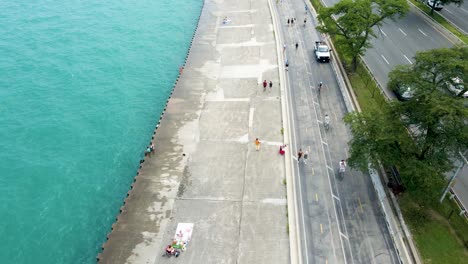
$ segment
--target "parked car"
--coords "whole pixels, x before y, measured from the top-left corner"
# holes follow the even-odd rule
[[[462,91],[466,89],[465,88],[464,83],[462,79],[458,77],[455,77],[451,79],[451,82],[447,82],[447,86],[448,90],[454,94],[455,96],[459,96]],[[468,98],[468,91],[465,91],[462,97],[467,98]]]
[[[392,90],[396,96],[399,101],[407,101],[414,97],[414,90],[411,89],[408,85],[401,83],[396,83],[395,85],[391,87]]]
[[[443,3],[441,1],[437,0],[428,0],[427,2],[426,2],[429,7],[432,8],[434,6],[434,10],[439,11],[443,9]],[[435,7],[434,5],[434,1],[435,1]]]

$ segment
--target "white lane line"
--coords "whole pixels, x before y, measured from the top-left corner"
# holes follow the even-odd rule
[[[423,32],[419,27],[418,30],[420,32],[425,36],[427,36],[427,34]]]
[[[401,33],[405,36],[407,36],[407,34],[400,28],[398,28]]]
[[[349,240],[349,238],[344,234],[340,232],[340,235],[346,239]]]
[[[463,8],[459,8],[466,13],[468,13],[468,11]]]
[[[381,54],[381,56],[388,65],[390,64],[386,58]]]
[[[387,37],[387,34],[380,28],[379,27],[380,32],[386,37]]]
[[[328,143],[323,141],[320,141],[323,143],[321,144],[328,145]]]
[[[451,14],[453,14],[453,12],[449,10],[446,8],[445,7],[445,11]]]
[[[413,63],[407,56],[403,54],[403,55],[407,61],[411,64],[413,64]]]
[[[327,166],[327,170],[328,169],[332,171],[334,170],[329,166],[327,164],[326,168]]]
[[[336,196],[332,194],[332,197],[337,200],[340,201],[340,199]],[[341,232],[340,233],[341,235]]]
[[[255,108],[250,108],[249,115],[249,128],[252,128],[253,124],[253,120]]]

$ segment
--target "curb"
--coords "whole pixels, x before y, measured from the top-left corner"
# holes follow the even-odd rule
[[[292,169],[291,155],[285,155],[285,166],[287,197],[288,215],[290,250],[290,264],[302,264],[301,251],[301,240],[298,234],[298,212],[296,192],[295,180],[295,176]],[[289,131],[289,111],[287,106],[289,85],[288,85],[282,58],[283,58],[280,43],[280,35],[281,33],[278,26],[278,14],[272,4],[272,0],[268,0],[274,31],[276,43],[276,49],[278,64],[279,80],[282,114],[284,143],[290,145],[291,139]]]

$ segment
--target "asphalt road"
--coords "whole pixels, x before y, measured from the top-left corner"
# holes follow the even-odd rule
[[[421,13],[410,4],[411,9],[405,17],[395,20],[386,20],[380,29],[375,29],[376,34],[380,37],[371,41],[373,47],[367,50],[364,59],[368,65],[377,81],[383,88],[385,93],[391,98],[395,98],[395,95],[387,89],[386,85],[388,81],[388,74],[396,65],[403,64],[411,64],[415,61],[413,58],[417,51],[427,50],[445,47],[449,47],[453,45],[447,38],[429,24]],[[322,0],[326,5],[330,6],[338,2],[338,0]]]
[[[336,173],[339,161],[347,158],[348,149],[347,143],[351,137],[350,132],[341,120],[347,111],[330,63],[317,63],[313,56],[313,44],[319,37],[312,22],[312,17],[308,13],[306,27],[302,27],[305,15],[304,2],[300,0],[289,0],[277,5],[282,23],[282,35],[287,46],[283,59],[288,59],[290,67],[287,74],[290,88],[289,105],[292,109],[291,126],[294,145],[288,147],[294,154],[301,148],[309,153],[308,163],[298,162],[294,167],[295,173],[299,176],[297,184],[300,191],[298,197],[303,259],[304,263],[365,263],[398,263],[396,251],[392,242],[381,211],[369,176],[353,170],[347,170],[343,180],[337,180]],[[322,121],[325,113],[331,117],[331,125],[328,131],[324,129]],[[297,17],[296,26],[288,26],[286,22],[291,17]],[[316,88],[320,80],[325,84],[319,96]],[[297,41],[299,48],[294,48]]]
[[[466,33],[464,34],[468,34],[468,3],[466,2],[465,2],[458,6],[455,4],[445,5],[444,8],[440,11],[436,11],[458,27]]]

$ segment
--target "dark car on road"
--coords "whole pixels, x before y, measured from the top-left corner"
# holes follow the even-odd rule
[[[393,92],[396,96],[399,101],[407,101],[414,97],[414,90],[411,89],[408,85],[401,83],[396,83],[390,87]]]

